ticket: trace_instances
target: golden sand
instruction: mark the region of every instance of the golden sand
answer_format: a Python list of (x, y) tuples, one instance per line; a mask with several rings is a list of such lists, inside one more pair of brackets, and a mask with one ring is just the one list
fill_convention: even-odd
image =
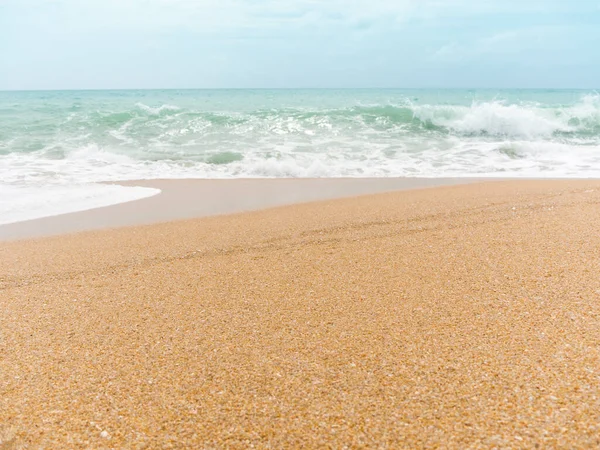
[(0, 244), (0, 448), (447, 448), (598, 448), (600, 441), (600, 181), (534, 181), (492, 183), (387, 194), (279, 208), (260, 212), (11, 243)]

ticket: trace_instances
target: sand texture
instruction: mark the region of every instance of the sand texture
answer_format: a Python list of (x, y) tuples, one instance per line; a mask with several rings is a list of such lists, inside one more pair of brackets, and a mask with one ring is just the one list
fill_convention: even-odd
[(600, 181), (524, 181), (435, 188), (292, 206), (251, 213), (0, 244), (0, 448), (459, 448), (599, 448), (600, 432)]

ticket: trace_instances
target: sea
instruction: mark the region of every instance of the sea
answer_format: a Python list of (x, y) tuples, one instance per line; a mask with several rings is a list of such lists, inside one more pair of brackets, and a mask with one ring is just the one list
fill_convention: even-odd
[(387, 177), (459, 177), (600, 178), (600, 92), (588, 90), (444, 90), (369, 89), (311, 90), (152, 90), (0, 92), (0, 224), (105, 206), (155, 195), (155, 189), (102, 183), (124, 180), (178, 178)]

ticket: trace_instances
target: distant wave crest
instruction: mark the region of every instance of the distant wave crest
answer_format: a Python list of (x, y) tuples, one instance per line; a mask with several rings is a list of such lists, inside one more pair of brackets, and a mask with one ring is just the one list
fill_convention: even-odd
[(167, 104), (162, 105), (158, 107), (153, 107), (146, 105), (143, 103), (137, 103), (136, 105), (138, 109), (142, 111), (151, 115), (160, 115), (164, 113), (175, 112), (180, 110), (180, 108), (176, 106)]
[(165, 130), (163, 137), (206, 131), (211, 133), (218, 131), (251, 138), (253, 133), (257, 135), (268, 133), (318, 135), (330, 131), (334, 133), (353, 132), (357, 133), (380, 132), (428, 133), (435, 132), (459, 136), (473, 136), (528, 139), (564, 137), (600, 138), (600, 94), (591, 94), (583, 97), (580, 102), (570, 106), (550, 106), (533, 103), (512, 104), (501, 100), (474, 102), (469, 106), (438, 104), (413, 104), (408, 101), (403, 104), (357, 106), (337, 109), (302, 109), (258, 110), (244, 113), (203, 111), (199, 109), (186, 109), (167, 104), (155, 108), (138, 102), (135, 110), (112, 112), (90, 118), (89, 126), (114, 127), (127, 126), (131, 132), (153, 125)]

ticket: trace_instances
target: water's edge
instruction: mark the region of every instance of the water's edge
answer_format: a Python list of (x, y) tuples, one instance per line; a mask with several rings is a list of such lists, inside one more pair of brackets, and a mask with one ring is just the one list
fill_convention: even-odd
[[(66, 234), (84, 231), (142, 225), (257, 210), (286, 205), (404, 190), (410, 190), (482, 182), (487, 180), (478, 178), (315, 178), (309, 179), (246, 179), (224, 180), (181, 179), (137, 180), (118, 182), (119, 187), (134, 187), (157, 190), (159, 194), (137, 200), (104, 207), (34, 219), (0, 226), (0, 241), (18, 240)], [(105, 183), (111, 186), (118, 183)]]

